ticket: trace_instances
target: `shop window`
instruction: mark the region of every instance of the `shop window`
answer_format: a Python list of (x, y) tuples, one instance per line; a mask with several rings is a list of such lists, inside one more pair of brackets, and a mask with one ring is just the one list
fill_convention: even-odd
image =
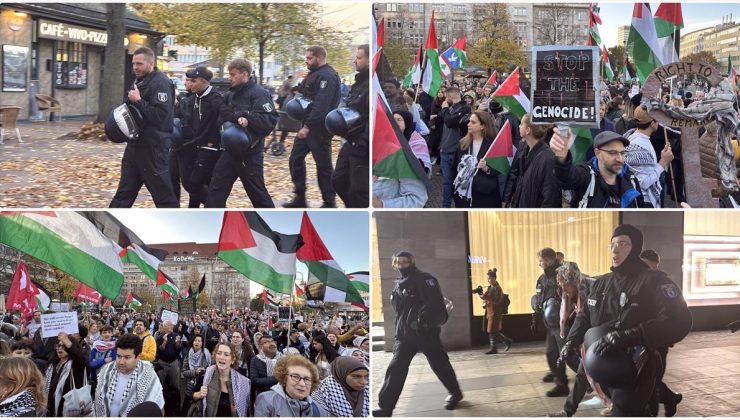
[(88, 78), (87, 45), (81, 43), (77, 43), (65, 41), (56, 41), (55, 48), (54, 73), (54, 82), (56, 87), (65, 88), (83, 88), (87, 86)]

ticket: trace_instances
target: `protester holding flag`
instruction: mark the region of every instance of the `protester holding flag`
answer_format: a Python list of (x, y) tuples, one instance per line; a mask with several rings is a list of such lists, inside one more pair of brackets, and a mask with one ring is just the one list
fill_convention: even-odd
[(464, 189), (467, 193), (463, 195), (458, 194), (454, 197), (456, 208), (501, 208), (501, 193), (498, 178), (500, 172), (489, 166), (484, 158), (499, 133), (495, 126), (495, 121), (490, 113), (482, 111), (474, 111), (470, 117), (467, 127), (467, 134), (459, 142), (459, 147), (455, 157), (454, 175), (458, 176), (461, 161), (468, 161), (472, 167), (468, 168), (471, 179), (464, 181)]
[(562, 208), (562, 197), (561, 190), (557, 182), (553, 177), (554, 155), (547, 143), (551, 128), (551, 125), (533, 124), (531, 114), (527, 113), (522, 117), (519, 130), (524, 142), (519, 148), (512, 163), (512, 169), (508, 178), (504, 195), (504, 200), (511, 208)]

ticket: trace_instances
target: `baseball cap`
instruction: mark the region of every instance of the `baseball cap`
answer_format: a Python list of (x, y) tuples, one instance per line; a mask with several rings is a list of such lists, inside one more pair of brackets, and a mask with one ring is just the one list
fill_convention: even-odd
[(627, 139), (615, 132), (609, 131), (603, 131), (594, 137), (594, 141), (593, 142), (594, 148), (600, 148), (605, 145), (613, 141), (618, 140), (622, 142), (626, 148), (630, 143)]
[(186, 72), (186, 77), (193, 79), (199, 77), (204, 79), (209, 82), (213, 77), (213, 73), (205, 66), (197, 66), (197, 67)]
[(640, 107), (635, 108), (634, 114), (634, 118), (637, 123), (640, 124), (644, 124), (652, 122), (654, 120), (643, 106), (638, 106)]

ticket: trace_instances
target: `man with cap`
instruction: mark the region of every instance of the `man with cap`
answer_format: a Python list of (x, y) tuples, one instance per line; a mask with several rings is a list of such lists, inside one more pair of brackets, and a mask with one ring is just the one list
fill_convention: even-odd
[(322, 207), (327, 208), (335, 207), (335, 192), (332, 186), (331, 135), (325, 127), (325, 121), (326, 115), (337, 107), (340, 101), (340, 78), (336, 71), (326, 62), (327, 54), (325, 49), (320, 46), (311, 46), (306, 51), (305, 60), (309, 73), (299, 86), (302, 96), (312, 101), (308, 114), (303, 120), (303, 126), (296, 135), (289, 159), (289, 167), (295, 195), (293, 199), (282, 206), (288, 208), (304, 208), (308, 207), (306, 199), (306, 156), (311, 153), (316, 164), (318, 182), (323, 201)]
[(574, 165), (569, 149), (569, 135), (560, 133), (558, 128), (554, 128), (554, 132), (550, 142), (550, 147), (556, 158), (554, 166), (554, 175), (564, 190), (574, 190), (573, 198), (569, 206), (575, 208), (611, 208), (646, 207), (636, 177), (625, 164), (626, 148), (631, 142), (613, 131), (603, 131), (594, 138), (594, 150), (595, 156), (589, 161)]
[(184, 166), (192, 171), (183, 178), (183, 183), (186, 190), (190, 193), (189, 208), (198, 208), (206, 203), (208, 187), (216, 163), (220, 156), (220, 133), (219, 118), (221, 114), (227, 115), (231, 112), (226, 106), (222, 97), (210, 84), (213, 74), (206, 66), (199, 66), (186, 72), (186, 77), (191, 80), (191, 89), (193, 96), (188, 105), (192, 108), (185, 118), (188, 118), (187, 124), (192, 130), (192, 140), (187, 141), (196, 148), (196, 153), (190, 155), (191, 161)]
[(667, 170), (674, 157), (669, 142), (665, 142), (665, 146), (661, 152), (660, 160), (657, 159), (655, 151), (649, 138), (658, 128), (658, 123), (649, 114), (643, 106), (638, 106), (634, 112), (634, 119), (636, 123), (636, 129), (631, 133), (625, 133), (630, 143), (626, 147), (627, 154), (625, 162), (636, 176), (645, 199), (655, 208), (661, 207), (661, 194)]
[(174, 86), (167, 76), (155, 68), (155, 54), (150, 48), (142, 47), (135, 51), (132, 59), (133, 69), (136, 79), (131, 89), (127, 94), (127, 102), (142, 115), (139, 139), (128, 142), (121, 163), (121, 175), (116, 193), (110, 204), (110, 208), (128, 208), (132, 207), (142, 186), (146, 186), (156, 207), (179, 207), (173, 188), (169, 172), (168, 157), (173, 129), (174, 111)]
[(221, 122), (227, 121), (239, 125), (247, 134), (251, 142), (246, 153), (230, 153), (228, 150), (220, 156), (213, 171), (213, 175), (209, 186), (206, 207), (213, 208), (224, 208), (236, 180), (240, 179), (249, 198), (255, 208), (274, 208), (274, 204), (266, 188), (264, 178), (264, 139), (275, 127), (278, 115), (269, 92), (258, 85), (252, 77), (252, 63), (244, 59), (234, 59), (228, 66), (230, 91), (225, 100), (228, 111), (221, 115)]
[[(601, 338), (593, 342), (587, 352), (584, 361), (588, 373), (597, 381), (613, 403), (611, 415), (616, 417), (637, 416), (653, 416), (657, 415), (658, 384), (663, 375), (664, 366), (658, 350), (680, 342), (691, 330), (692, 318), (680, 289), (664, 272), (650, 269), (640, 258), (643, 245), (643, 233), (634, 226), (625, 224), (614, 229), (611, 241), (612, 266), (611, 272), (600, 277), (594, 282), (581, 311), (577, 315), (561, 352), (561, 361), (578, 352), (588, 330), (596, 326), (604, 329)], [(636, 373), (629, 384), (609, 385), (625, 380), (629, 373), (622, 369), (618, 371), (609, 367), (624, 361), (631, 364), (637, 362), (641, 369), (631, 369)], [(599, 366), (598, 371), (590, 369)]]
[(455, 372), (443, 347), (440, 339), (441, 327), (447, 320), (448, 315), (439, 283), (431, 274), (420, 271), (416, 266), (413, 254), (405, 250), (393, 255), (392, 267), (398, 272), (399, 278), (392, 293), (391, 302), (396, 314), (395, 328), (396, 327), (393, 357), (387, 368), (384, 382), (378, 397), (378, 408), (372, 412), (374, 417), (391, 417), (404, 385), (412, 358), (420, 351), (426, 356), (432, 370), (450, 393), (446, 399), (445, 409), (451, 410), (456, 408), (463, 397)]
[(332, 180), (333, 187), (347, 208), (367, 208), (369, 203), (369, 169), (368, 165), (369, 149), (369, 50), (368, 43), (357, 47), (355, 59), (355, 68), (358, 72), (355, 76), (355, 81), (350, 90), (346, 100), (346, 106), (360, 113), (361, 120), (350, 131), (346, 142), (340, 150)]

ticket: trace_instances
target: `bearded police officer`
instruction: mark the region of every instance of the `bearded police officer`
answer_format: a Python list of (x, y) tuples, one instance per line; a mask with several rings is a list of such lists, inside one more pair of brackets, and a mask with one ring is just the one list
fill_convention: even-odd
[(308, 207), (306, 199), (306, 156), (310, 151), (316, 164), (318, 181), (323, 201), (322, 207), (335, 207), (335, 192), (332, 186), (331, 135), (325, 128), (325, 119), (327, 114), (338, 106), (340, 99), (340, 79), (336, 71), (326, 62), (327, 54), (325, 49), (319, 45), (307, 48), (305, 60), (309, 73), (299, 86), (299, 91), (304, 97), (312, 101), (308, 114), (303, 121), (303, 126), (296, 135), (289, 160), (291, 179), (294, 185), (294, 198), (282, 206), (289, 208), (303, 208)]
[[(561, 352), (561, 359), (576, 352), (585, 339), (589, 346), (584, 362), (588, 374), (600, 384), (613, 403), (611, 415), (616, 417), (637, 416), (653, 416), (657, 415), (658, 386), (664, 367), (658, 350), (681, 341), (688, 334), (692, 324), (691, 315), (679, 289), (664, 272), (650, 269), (640, 258), (643, 242), (643, 235), (635, 226), (625, 224), (617, 227), (613, 233), (611, 242), (612, 264), (611, 272), (602, 276), (595, 281), (581, 312), (577, 316)], [(602, 337), (589, 343), (589, 335)]]
[(369, 147), (369, 44), (364, 44), (357, 47), (355, 59), (355, 68), (358, 72), (355, 76), (355, 81), (350, 90), (346, 100), (346, 106), (360, 113), (360, 122), (355, 126), (351, 128), (346, 142), (340, 150), (332, 180), (333, 187), (347, 208), (367, 208), (369, 203), (369, 169), (368, 165)]
[(379, 394), (378, 401), (379, 408), (373, 411), (375, 417), (390, 417), (400, 396), (408, 373), (408, 369), (414, 355), (420, 351), (426, 356), (431, 368), (451, 395), (447, 396), (445, 409), (455, 409), (464, 398), (455, 373), (440, 340), (441, 327), (446, 321), (448, 315), (439, 283), (431, 274), (420, 271), (415, 264), (413, 254), (403, 251), (393, 255), (393, 268), (398, 271), (399, 277), (390, 299), (396, 314), (396, 330), (393, 357), (387, 369), (384, 382)]
[(142, 116), (139, 138), (128, 142), (121, 162), (121, 176), (117, 191), (110, 204), (111, 208), (121, 208), (132, 207), (142, 186), (147, 186), (156, 207), (179, 207), (173, 188), (168, 166), (168, 155), (173, 127), (174, 109), (174, 87), (168, 77), (155, 68), (155, 55), (151, 49), (143, 47), (135, 51), (133, 57), (133, 69), (136, 79), (127, 96), (128, 105), (136, 107)]
[(243, 59), (235, 59), (228, 66), (230, 91), (225, 100), (229, 111), (221, 115), (222, 121), (228, 121), (237, 124), (248, 134), (250, 144), (246, 149), (238, 153), (227, 150), (221, 155), (214, 169), (208, 192), (206, 207), (217, 208), (224, 208), (228, 197), (237, 178), (240, 180), (254, 208), (274, 208), (273, 202), (266, 188), (264, 178), (264, 139), (275, 127), (278, 115), (269, 92), (259, 86), (252, 77), (252, 63)]
[(569, 392), (568, 383), (564, 365), (558, 365), (559, 352), (563, 342), (559, 335), (559, 320), (559, 306), (561, 299), (558, 293), (559, 289), (556, 278), (558, 265), (556, 252), (551, 248), (545, 248), (538, 252), (539, 265), (545, 272), (538, 278), (536, 286), (536, 293), (533, 298), (533, 307), (534, 311), (530, 328), (535, 335), (540, 324), (544, 323), (546, 331), (546, 358), (550, 371), (542, 378), (542, 382), (554, 382), (555, 386), (545, 394), (549, 397), (567, 396)]

